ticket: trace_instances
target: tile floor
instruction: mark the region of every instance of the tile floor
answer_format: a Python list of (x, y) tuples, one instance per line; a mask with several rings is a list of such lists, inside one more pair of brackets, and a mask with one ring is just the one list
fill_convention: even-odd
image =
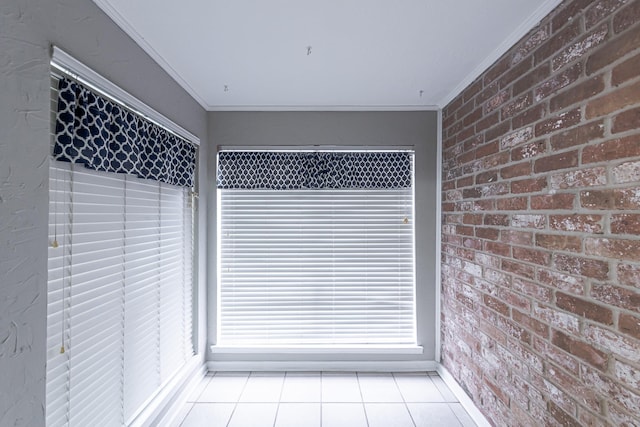
[(345, 427), (418, 427), (428, 426), (449, 427), (471, 427), (475, 424), (439, 376), (435, 373), (336, 373), (332, 372), (304, 373), (293, 372), (267, 373), (262, 372), (242, 373), (217, 372), (208, 374), (185, 405), (174, 425), (182, 427)]

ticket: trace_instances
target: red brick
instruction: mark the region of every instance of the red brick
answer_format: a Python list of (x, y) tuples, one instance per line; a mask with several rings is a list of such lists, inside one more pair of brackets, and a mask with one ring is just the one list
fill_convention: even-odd
[(587, 59), (586, 68), (587, 75), (591, 75), (602, 68), (607, 66), (613, 63), (635, 49), (640, 45), (640, 31), (629, 31), (603, 45)]
[(472, 125), (476, 122), (483, 117), (483, 110), (480, 106), (472, 112), (463, 118), (463, 125), (465, 128)]
[(486, 144), (477, 148), (476, 151), (476, 159), (480, 159), (486, 156), (497, 153), (499, 149), (498, 141), (494, 141)]
[(562, 88), (567, 86), (574, 82), (579, 78), (582, 71), (582, 63), (577, 63), (560, 73), (554, 74), (547, 80), (534, 89), (534, 100), (537, 102), (558, 91)]
[(507, 133), (511, 130), (511, 124), (508, 120), (491, 127), (484, 132), (485, 139), (488, 141), (492, 141), (493, 140), (501, 137)]
[(539, 353), (544, 355), (545, 361), (553, 361), (569, 372), (577, 375), (579, 371), (579, 364), (575, 358), (562, 351), (547, 341), (538, 337), (534, 337), (533, 344), (534, 349)]
[[(473, 188), (468, 188), (463, 190), (463, 199), (476, 198), (482, 197), (482, 193), (480, 188), (479, 187), (475, 187)], [(468, 177), (471, 178), (472, 180), (472, 177)]]
[(539, 103), (517, 115), (512, 118), (512, 125), (513, 129), (521, 128), (539, 120), (543, 118), (547, 112), (547, 107), (545, 103)]
[(614, 234), (623, 234), (640, 235), (640, 214), (612, 214), (611, 217), (611, 232)]
[(547, 188), (547, 180), (544, 178), (535, 178), (531, 179), (526, 179), (518, 181), (511, 182), (511, 191), (513, 194), (530, 193), (539, 192)]
[(560, 110), (577, 103), (581, 103), (585, 100), (590, 98), (602, 92), (605, 89), (604, 76), (601, 74), (575, 85), (550, 99), (550, 111), (553, 112)]
[(498, 93), (499, 87), (496, 81), (484, 87), (484, 89), (476, 96), (475, 101), (477, 107), (481, 105), (490, 98)]
[(635, 261), (640, 261), (640, 240), (617, 239), (603, 238), (595, 238), (589, 237), (584, 240), (585, 248), (585, 254), (598, 256), (615, 259), (623, 259)]
[(620, 314), (619, 323), (619, 328), (620, 332), (633, 337), (640, 340), (640, 317), (637, 317), (622, 313), (624, 314)]
[(535, 214), (514, 214), (511, 218), (511, 227), (524, 228), (534, 228), (538, 229), (545, 228), (546, 218), (544, 215)]
[(564, 189), (597, 186), (601, 186), (607, 184), (607, 171), (605, 167), (595, 167), (593, 168), (575, 170), (552, 175), (550, 179), (552, 189)]
[(506, 55), (497, 61), (484, 73), (483, 80), (485, 86), (487, 86), (494, 82), (496, 79), (510, 68), (510, 60)]
[(500, 170), (500, 176), (504, 179), (508, 179), (521, 176), (530, 175), (532, 171), (532, 167), (531, 162), (527, 161), (525, 162), (517, 163), (505, 167)]
[(557, 70), (565, 65), (583, 57), (586, 53), (592, 50), (606, 40), (608, 33), (608, 26), (604, 24), (599, 27), (573, 44), (568, 46), (556, 56), (552, 59), (552, 70)]
[(596, 209), (640, 209), (640, 187), (636, 188), (603, 190), (596, 191), (596, 190), (581, 191), (580, 195), (582, 207)]
[(513, 84), (513, 96), (516, 96), (534, 87), (534, 86), (548, 78), (551, 72), (549, 62), (545, 62), (539, 66), (523, 76), (519, 79)]
[(455, 181), (447, 181), (442, 184), (442, 190), (446, 192), (446, 191), (455, 189)]
[[(568, 23), (570, 23), (577, 26), (578, 23), (576, 18), (583, 9), (585, 9), (593, 4), (593, 0), (576, 0), (565, 4), (565, 7), (558, 12), (552, 19), (552, 29), (554, 33), (556, 32)], [(564, 45), (566, 42), (561, 44)]]
[(499, 79), (498, 83), (501, 88), (505, 88), (509, 86), (513, 81), (519, 78), (532, 69), (533, 63), (533, 57), (529, 57), (519, 63), (511, 68)]
[(565, 331), (568, 333), (575, 335), (579, 333), (580, 326), (580, 322), (578, 317), (572, 314), (565, 313), (555, 308), (535, 303), (533, 310), (533, 315), (542, 321), (549, 324), (551, 327)]
[(636, 78), (640, 73), (640, 54), (637, 54), (618, 65), (613, 68), (611, 81), (612, 85), (617, 86), (629, 80)]
[(548, 265), (550, 260), (550, 255), (548, 252), (532, 249), (517, 247), (512, 248), (513, 258), (518, 260), (536, 264), (541, 265)]
[(503, 120), (511, 117), (523, 111), (532, 105), (532, 96), (530, 92), (525, 94), (521, 95), (512, 101), (504, 105), (501, 111), (502, 115), (501, 116)]
[(556, 292), (556, 306), (559, 308), (605, 325), (613, 325), (613, 312), (608, 308), (574, 296), (560, 292)]
[(479, 78), (474, 82), (467, 87), (462, 93), (462, 96), (465, 103), (475, 96), (475, 95), (481, 91), (483, 87), (483, 83), (482, 79)]
[(601, 302), (617, 307), (632, 311), (640, 312), (640, 293), (635, 291), (630, 290), (616, 286), (610, 285), (592, 285), (591, 292), (591, 296)]
[(585, 13), (585, 24), (587, 28), (591, 28), (597, 24), (602, 20), (612, 15), (617, 9), (625, 4), (627, 0), (599, 0), (592, 5)]
[(508, 215), (500, 214), (487, 214), (484, 218), (484, 225), (501, 226), (508, 226), (510, 221)]
[(570, 127), (579, 123), (581, 119), (581, 114), (580, 107), (557, 115), (536, 124), (535, 129), (535, 135), (540, 136), (554, 132), (558, 130)]
[(495, 110), (501, 106), (505, 102), (510, 98), (510, 94), (508, 90), (504, 89), (499, 92), (488, 100), (486, 101), (485, 106), (485, 115)]
[(579, 358), (582, 360), (603, 371), (607, 369), (608, 360), (607, 355), (603, 352), (596, 349), (592, 346), (584, 342), (576, 340), (569, 336), (559, 331), (553, 331), (551, 340), (554, 345)]
[(585, 279), (580, 277), (573, 276), (557, 271), (544, 269), (540, 268), (538, 272), (537, 278), (540, 283), (551, 287), (578, 295), (585, 295)]
[(521, 42), (516, 45), (512, 50), (515, 50), (511, 56), (511, 66), (521, 62), (526, 58), (530, 59), (529, 55), (533, 51), (550, 37), (550, 30), (548, 25), (540, 25), (540, 26), (531, 30), (529, 34), (523, 38)]
[[(638, 350), (639, 342), (597, 325), (587, 323), (584, 329), (583, 336), (598, 347), (606, 351), (612, 352), (621, 357), (636, 362), (640, 362), (640, 353)], [(626, 330), (625, 335), (629, 335), (635, 337), (640, 337), (640, 335), (636, 335), (640, 330), (637, 329), (640, 325), (633, 323), (638, 321), (632, 316), (621, 314), (619, 321), (619, 331)]]
[(562, 132), (551, 136), (550, 142), (552, 150), (560, 150), (577, 145), (585, 144), (604, 137), (604, 124), (602, 120), (597, 120)]
[[(464, 240), (463, 238), (463, 247), (478, 250), (482, 250), (482, 241), (478, 239), (469, 238), (465, 238)], [(471, 252), (472, 258), (469, 259), (471, 260), (475, 259), (475, 252)]]
[(573, 274), (602, 280), (606, 280), (609, 275), (609, 266), (607, 262), (585, 258), (561, 254), (556, 254), (554, 257), (554, 263), (557, 269)]
[(479, 214), (473, 214), (465, 213), (463, 216), (462, 222), (465, 224), (475, 225), (482, 224), (483, 215)]
[(473, 177), (469, 176), (457, 180), (456, 183), (456, 188), (460, 188), (467, 187), (473, 185)]
[(549, 412), (554, 419), (558, 421), (558, 423), (564, 427), (582, 427), (579, 421), (574, 418), (574, 417), (567, 413), (552, 401), (548, 401), (548, 406)]
[(500, 119), (499, 116), (499, 111), (494, 112), (485, 116), (480, 120), (476, 122), (475, 127), (475, 131), (479, 133), (493, 126), (498, 123)]
[(640, 3), (636, 2), (631, 2), (628, 6), (621, 10), (614, 16), (613, 23), (613, 29), (616, 34), (620, 33), (635, 24), (640, 22)]
[(533, 241), (533, 233), (529, 232), (514, 230), (503, 230), (500, 237), (500, 241), (504, 243), (519, 245), (530, 246)]
[[(631, 105), (636, 104), (640, 102), (640, 80), (638, 82), (622, 87), (599, 97), (588, 102), (586, 109), (585, 117), (588, 119), (607, 115)], [(640, 30), (636, 33), (640, 34)]]
[(598, 144), (585, 147), (582, 153), (582, 162), (587, 163), (604, 162), (612, 160), (621, 159), (627, 157), (635, 157), (640, 155), (640, 139), (636, 136), (630, 136), (628, 137), (615, 139)]
[(528, 279), (533, 279), (535, 276), (535, 268), (531, 266), (522, 263), (509, 260), (503, 258), (501, 266), (502, 270), (508, 272), (513, 273)]
[(515, 277), (517, 278), (513, 278), (512, 285), (513, 289), (521, 293), (536, 299), (536, 300), (546, 302), (550, 302), (552, 293), (551, 290), (535, 282)]
[[(501, 256), (510, 256), (511, 246), (493, 241), (488, 241), (484, 243), (484, 251), (493, 254)], [(497, 240), (497, 235), (496, 238)]]
[(619, 264), (617, 268), (617, 272), (618, 280), (621, 285), (640, 288), (640, 266), (631, 265), (627, 264)]
[(562, 194), (545, 195), (535, 196), (531, 196), (531, 209), (536, 210), (550, 210), (573, 209), (575, 196), (574, 194), (560, 193)]
[(545, 249), (557, 251), (581, 252), (582, 242), (581, 238), (574, 236), (544, 234), (543, 234), (536, 234), (536, 245)]
[(549, 327), (545, 324), (535, 319), (530, 316), (520, 312), (516, 310), (512, 310), (512, 317), (514, 321), (536, 334), (544, 337), (548, 336), (549, 331)]
[(483, 301), (486, 306), (499, 313), (505, 316), (509, 316), (510, 310), (509, 306), (503, 302), (497, 299), (487, 295), (483, 296)]
[(528, 141), (533, 138), (533, 129), (530, 125), (529, 127), (523, 128), (502, 137), (500, 141), (500, 149), (506, 149), (521, 144)]
[(488, 171), (490, 172), (485, 172), (481, 173), (476, 176), (475, 181), (476, 185), (489, 183), (497, 181), (498, 177), (498, 173), (495, 171)]
[(499, 230), (498, 230), (494, 228), (483, 228), (477, 227), (476, 230), (476, 237), (489, 240), (497, 240), (499, 236)]
[(627, 131), (640, 129), (640, 107), (638, 107), (633, 109), (625, 111), (613, 117), (612, 133), (618, 133)]
[(565, 152), (541, 158), (535, 161), (534, 166), (534, 172), (539, 173), (562, 169), (571, 168), (577, 166), (578, 162), (579, 150), (575, 150), (573, 151)]
[(547, 151), (546, 144), (546, 140), (539, 140), (539, 141), (531, 143), (521, 147), (517, 147), (511, 150), (511, 157), (512, 161), (518, 161), (535, 157), (545, 153)]
[(603, 215), (577, 214), (572, 214), (568, 215), (549, 215), (549, 227), (554, 230), (573, 232), (596, 233), (602, 233), (603, 228), (602, 223), (603, 219)]
[(526, 197), (512, 197), (504, 199), (497, 199), (497, 210), (504, 210), (508, 211), (515, 210), (523, 210), (527, 209), (528, 202)]
[[(571, 15), (570, 19), (564, 22), (570, 22), (560, 31), (558, 31), (559, 27), (555, 24), (558, 18), (554, 18), (552, 22), (552, 28), (554, 35), (537, 49), (534, 54), (535, 63), (537, 64), (545, 61), (558, 51), (569, 44), (573, 40), (579, 36), (581, 32), (580, 24), (579, 20), (573, 19), (574, 15)], [(561, 13), (558, 17), (562, 15)]]

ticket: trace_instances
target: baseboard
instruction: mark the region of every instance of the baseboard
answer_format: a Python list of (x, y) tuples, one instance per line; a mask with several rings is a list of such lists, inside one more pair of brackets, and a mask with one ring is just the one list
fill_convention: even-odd
[(205, 365), (203, 364), (200, 356), (195, 356), (163, 389), (129, 425), (131, 427), (147, 427), (163, 425), (169, 425), (177, 416), (188, 397), (195, 388), (199, 384), (206, 373)]
[(324, 361), (313, 360), (309, 361), (207, 361), (206, 366), (209, 371), (284, 371), (341, 371), (352, 372), (356, 371), (361, 372), (410, 372), (435, 371), (438, 364), (434, 361)]
[(466, 393), (447, 369), (441, 364), (437, 363), (436, 371), (458, 400), (469, 415), (477, 425), (479, 427), (491, 427), (491, 425), (472, 400)]

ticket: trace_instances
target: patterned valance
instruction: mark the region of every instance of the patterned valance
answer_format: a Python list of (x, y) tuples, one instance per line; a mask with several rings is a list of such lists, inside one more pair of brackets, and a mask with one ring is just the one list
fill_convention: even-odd
[(60, 78), (59, 83), (56, 122), (56, 131), (53, 156), (56, 160), (83, 164), (87, 168), (100, 171), (123, 173), (185, 187), (193, 187), (196, 159), (196, 150), (194, 145), (159, 126), (79, 84), (66, 78)]
[(217, 187), (223, 189), (270, 189), (274, 190), (295, 189), (383, 189), (410, 188), (412, 184), (412, 154), (408, 152), (278, 152), (260, 151), (256, 152), (225, 151), (218, 153)]

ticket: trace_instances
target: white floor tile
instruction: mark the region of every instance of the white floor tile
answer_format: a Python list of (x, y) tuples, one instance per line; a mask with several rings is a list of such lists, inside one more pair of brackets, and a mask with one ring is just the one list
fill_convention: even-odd
[(463, 406), (459, 403), (449, 403), (450, 408), (451, 408), (461, 423), (465, 427), (477, 427), (477, 425), (466, 411)]
[(415, 427), (411, 417), (404, 403), (365, 403), (365, 409), (369, 427)]
[(312, 374), (303, 376), (299, 375), (292, 375), (287, 373), (284, 382), (282, 393), (280, 400), (282, 402), (321, 402), (321, 379), (319, 374)]
[(446, 401), (433, 382), (430, 376), (410, 376), (394, 374), (397, 385), (403, 397), (405, 402), (444, 402)]
[(227, 427), (273, 427), (275, 420), (278, 404), (276, 403), (238, 403)]
[(390, 374), (358, 374), (358, 378), (363, 400), (365, 402), (384, 402), (388, 403), (397, 402), (403, 402), (403, 399), (392, 375)]
[(226, 427), (236, 404), (232, 403), (195, 403), (181, 425), (181, 427)]
[(444, 398), (446, 402), (458, 402), (458, 400), (448, 387), (444, 381), (438, 376), (431, 377), (433, 382), (440, 392)]
[(321, 403), (280, 403), (277, 413), (275, 427), (321, 427)]
[(240, 398), (240, 402), (279, 402), (284, 380), (284, 374), (280, 375), (268, 375), (260, 374), (256, 375), (252, 374), (249, 378)]
[(206, 387), (198, 398), (198, 402), (237, 402), (247, 382), (248, 373), (243, 374), (225, 375), (217, 374), (210, 379)]
[(362, 400), (358, 383), (358, 379), (355, 373), (342, 373), (338, 374), (330, 373), (322, 373), (322, 402), (361, 402)]
[(322, 427), (367, 427), (367, 421), (364, 410), (363, 404), (359, 403), (322, 403)]
[(408, 403), (407, 406), (416, 426), (421, 427), (458, 427), (463, 426), (447, 403)]

